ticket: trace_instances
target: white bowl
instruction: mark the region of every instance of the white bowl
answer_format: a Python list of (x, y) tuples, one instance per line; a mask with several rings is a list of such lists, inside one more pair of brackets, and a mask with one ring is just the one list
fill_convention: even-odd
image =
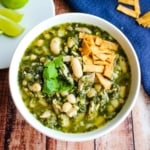
[[(123, 33), (113, 25), (105, 20), (101, 18), (92, 15), (80, 13), (70, 13), (66, 14), (58, 15), (56, 16), (51, 18), (44, 21), (32, 29), (23, 39), (18, 46), (13, 56), (10, 67), (9, 74), (9, 82), (11, 94), (14, 102), (17, 108), (26, 121), (33, 127), (40, 132), (49, 137), (50, 137), (61, 140), (70, 141), (84, 141), (93, 139), (101, 136), (109, 132), (116, 127), (127, 117), (134, 105), (139, 91), (141, 81), (140, 80), (140, 69), (138, 60), (134, 49), (129, 41)], [(24, 103), (21, 96), (18, 84), (18, 74), (19, 64), (24, 53), (24, 52), (31, 42), (32, 41), (41, 33), (45, 30), (51, 27), (62, 23), (66, 23), (67, 22), (75, 22), (86, 23), (90, 24), (95, 25), (106, 31), (114, 37), (120, 44), (124, 50), (128, 58), (130, 64), (131, 70), (131, 87), (128, 98), (126, 102), (121, 110), (115, 118), (104, 126), (91, 132), (73, 134), (69, 133), (65, 133), (51, 129), (48, 128), (44, 126), (29, 112)]]

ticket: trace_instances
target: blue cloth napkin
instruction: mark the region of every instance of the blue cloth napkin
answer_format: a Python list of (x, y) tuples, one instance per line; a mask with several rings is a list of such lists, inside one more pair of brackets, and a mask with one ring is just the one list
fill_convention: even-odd
[[(142, 83), (145, 90), (150, 97), (150, 28), (144, 28), (138, 25), (134, 18), (128, 16), (117, 11), (116, 8), (118, 4), (117, 0), (70, 0), (66, 0), (66, 1), (74, 11), (81, 12), (83, 12), (91, 14), (96, 15), (109, 21), (120, 29), (128, 38), (131, 42), (138, 56), (140, 63), (142, 78)], [(141, 14), (143, 14), (148, 11), (150, 11), (150, 0), (140, 0)]]

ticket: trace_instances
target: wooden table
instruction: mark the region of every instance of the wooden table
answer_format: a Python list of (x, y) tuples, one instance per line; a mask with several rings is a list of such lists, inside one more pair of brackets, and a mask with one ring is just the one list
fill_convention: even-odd
[[(110, 133), (104, 136), (91, 141), (74, 143), (72, 142), (65, 142), (46, 137), (35, 130), (26, 122), (18, 112), (12, 101), (9, 89), (8, 80), (8, 69), (0, 70), (0, 150), (8, 150), (6, 149), (13, 150), (51, 150), (135, 150), (133, 149), (140, 150), (150, 150), (150, 97), (146, 95), (142, 87), (142, 86), (135, 106), (130, 114), (122, 124)], [(71, 10), (63, 0), (55, 0), (56, 14), (63, 13), (71, 11)]]

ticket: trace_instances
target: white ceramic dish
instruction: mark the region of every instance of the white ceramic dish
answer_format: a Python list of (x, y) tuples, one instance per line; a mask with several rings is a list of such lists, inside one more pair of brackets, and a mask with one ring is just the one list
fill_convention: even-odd
[[(40, 132), (44, 134), (49, 137), (55, 138), (60, 140), (71, 141), (81, 141), (90, 140), (101, 136), (109, 132), (116, 127), (127, 117), (134, 105), (139, 91), (140, 85), (140, 69), (138, 60), (135, 52), (131, 44), (125, 36), (114, 26), (108, 22), (98, 17), (86, 14), (76, 13), (68, 13), (70, 14), (65, 14), (56, 16), (49, 19), (43, 22), (37, 26), (26, 35), (17, 48), (15, 52), (10, 66), (9, 79), (11, 93), (15, 104), (19, 111), (25, 119), (29, 124)], [(47, 29), (58, 24), (62, 23), (66, 23), (67, 22), (78, 22), (92, 24), (98, 26), (104, 30), (105, 30), (110, 34), (116, 39), (117, 39), (125, 51), (126, 54), (129, 60), (131, 67), (132, 80), (130, 93), (128, 98), (124, 106), (120, 112), (114, 119), (104, 126), (96, 130), (90, 132), (78, 134), (70, 134), (64, 133), (50, 129), (44, 126), (37, 120), (32, 115), (25, 106), (23, 102), (19, 91), (18, 80), (17, 81), (19, 64), (20, 63), (21, 57), (24, 53), (24, 52), (27, 47), (31, 42), (36, 37), (42, 32)]]
[[(16, 10), (19, 12), (24, 14), (23, 20), (19, 23), (26, 28), (25, 32), (19, 36), (15, 38), (11, 38), (3, 35), (0, 35), (0, 69), (8, 68), (10, 64), (13, 54), (16, 48), (20, 41), (29, 30), (42, 21), (46, 19), (55, 15), (55, 10), (53, 0), (44, 0), (44, 2), (39, 0), (29, 0), (29, 2), (23, 8)], [(0, 7), (2, 7), (1, 4)]]

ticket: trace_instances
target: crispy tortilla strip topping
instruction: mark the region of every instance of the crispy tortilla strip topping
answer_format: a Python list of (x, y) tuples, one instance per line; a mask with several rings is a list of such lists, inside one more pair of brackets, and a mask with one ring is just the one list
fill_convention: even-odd
[(98, 48), (92, 48), (91, 50), (93, 55), (97, 56), (98, 58), (98, 55), (104, 54), (107, 55), (111, 55), (115, 52), (108, 50), (101, 50)]
[(125, 14), (134, 18), (138, 18), (138, 16), (136, 12), (135, 11), (135, 10), (130, 9), (120, 4), (117, 6), (117, 10)]
[[(111, 57), (111, 55), (102, 53), (98, 53), (91, 55), (95, 58), (93, 59), (96, 60), (101, 59), (99, 60), (105, 61)], [(95, 55), (95, 56), (94, 57), (94, 55)], [(97, 58), (98, 59), (96, 59), (96, 58)]]
[(97, 60), (96, 62), (96, 59), (93, 63), (96, 65), (108, 65), (110, 64), (106, 61)]
[(83, 58), (83, 63), (85, 64), (89, 64), (87, 65), (92, 64), (93, 64), (93, 61), (91, 57), (89, 56), (83, 55), (82, 60)]
[(96, 75), (98, 79), (102, 86), (106, 89), (110, 89), (112, 84), (110, 80), (109, 80), (104, 77), (103, 76), (102, 74), (98, 73), (96, 73)]
[(135, 21), (139, 22), (138, 23), (138, 24), (143, 26), (144, 27), (150, 27), (150, 11), (149, 11)]
[(102, 40), (102, 42), (100, 46), (100, 49), (103, 50), (107, 49), (112, 50), (118, 50), (118, 44), (116, 44), (116, 43), (104, 40)]
[(80, 32), (79, 33), (79, 38), (82, 39), (84, 38), (85, 34), (86, 33)]
[(124, 4), (133, 6), (134, 4), (134, 0), (118, 0), (118, 2)]
[[(138, 18), (141, 13), (140, 8), (139, 0), (118, 0), (118, 3), (123, 3), (121, 4), (120, 4), (117, 6), (117, 10), (125, 14), (134, 18)], [(123, 5), (122, 4), (128, 5), (129, 6), (133, 6), (133, 10), (132, 8), (129, 8)]]
[(103, 73), (105, 77), (109, 78), (110, 79), (111, 79), (113, 72), (114, 67), (113, 64), (108, 64), (110, 65), (105, 65), (104, 73)]
[(113, 64), (116, 57), (116, 54), (112, 54), (110, 58), (109, 56), (107, 60), (111, 65), (112, 62)]
[(102, 65), (96, 65), (90, 64), (92, 65), (83, 65), (83, 72), (98, 72), (102, 73), (104, 70), (104, 66)]
[(91, 48), (90, 47), (89, 42), (87, 42), (87, 41), (83, 39), (82, 43), (81, 54), (84, 55), (88, 56), (91, 52)]
[[(121, 4), (118, 4), (117, 8), (116, 9), (121, 12), (125, 14), (134, 18), (136, 18), (136, 21), (139, 23), (137, 24), (144, 26), (142, 27), (150, 28), (150, 11), (149, 11), (143, 15), (144, 16), (139, 17), (141, 13), (140, 7), (140, 3), (139, 0), (118, 0), (118, 3), (121, 3)], [(133, 9), (131, 9), (123, 5), (122, 4), (124, 4), (129, 6), (133, 6)]]
[(83, 65), (83, 72), (85, 72), (98, 73), (96, 78), (99, 83), (106, 89), (110, 89), (111, 87), (111, 81), (110, 81), (112, 77), (114, 66), (114, 61), (116, 57), (115, 51), (119, 49), (118, 48), (119, 45), (114, 42), (109, 41), (105, 40), (100, 37), (95, 35), (91, 35), (84, 33), (79, 33), (79, 38), (83, 39), (82, 40), (82, 42), (80, 50), (82, 55)]
[(102, 42), (102, 39), (100, 37), (96, 37), (95, 41), (95, 45), (100, 46)]
[(134, 8), (137, 15), (137, 19), (141, 13), (140, 9), (139, 0), (134, 0)]
[(109, 64), (107, 65), (105, 65), (104, 71), (103, 75), (104, 73), (104, 76), (110, 79), (111, 79), (113, 72), (114, 66), (114, 62), (116, 58), (116, 55), (112, 56)]

